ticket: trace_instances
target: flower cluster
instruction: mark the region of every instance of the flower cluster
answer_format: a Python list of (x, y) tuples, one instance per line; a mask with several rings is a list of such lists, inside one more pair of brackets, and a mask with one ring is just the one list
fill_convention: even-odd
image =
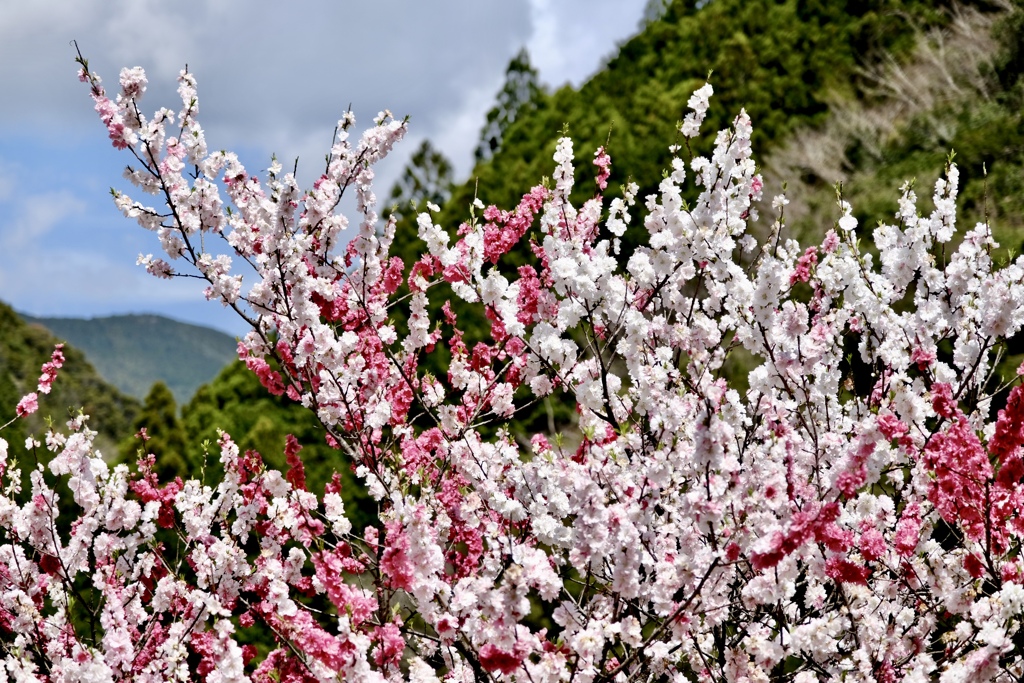
[[(122, 93), (112, 101), (82, 63), (115, 146), (128, 146), (140, 165), (128, 178), (169, 205), (158, 209), (119, 195), (118, 206), (158, 236), (171, 263), (182, 259), (210, 284), (206, 295), (238, 310), (253, 326), (238, 351), (267, 387), (316, 411), (332, 444), (347, 452), (379, 507), (379, 524), (356, 530), (344, 515), (345, 492), (336, 478), (321, 495), (307, 490), (296, 442), (287, 444), (288, 474), (266, 469), (258, 455), (221, 438), (222, 482), (159, 482), (145, 457), (137, 473), (104, 463), (82, 418), (47, 436), (50, 471), (34, 470), (31, 493), (6, 485), (0, 498), (0, 619), (7, 676), (23, 680), (161, 680), (266, 681), (362, 680), (697, 681), (1013, 681), (1022, 677), (1024, 393), (1015, 377), (1004, 408), (990, 378), (1007, 341), (1024, 325), (1024, 260), (996, 267), (991, 230), (980, 223), (955, 243), (958, 171), (951, 163), (936, 185), (931, 214), (920, 214), (912, 188), (904, 186), (895, 222), (874, 230), (875, 254), (860, 248), (861, 229), (848, 203), (822, 243), (806, 248), (776, 235), (760, 246), (747, 232), (762, 186), (750, 150), (751, 123), (742, 111), (706, 157), (675, 158), (637, 225), (636, 186), (607, 201), (608, 151), (597, 151), (598, 194), (575, 207), (573, 144), (559, 141), (551, 185), (534, 188), (510, 211), (492, 207), (452, 232), (423, 213), (417, 226), (427, 252), (409, 268), (389, 253), (396, 224), (378, 225), (371, 170), (406, 130), (385, 111), (356, 144), (349, 140), (352, 117), (343, 118), (324, 173), (306, 193), (276, 165), (262, 182), (229, 153), (209, 152), (198, 124), (195, 80), (182, 72), (176, 137), (167, 134), (171, 111), (145, 119), (135, 106), (146, 84), (140, 69), (122, 73)], [(578, 420), (570, 432), (516, 438), (510, 420), (534, 400), (550, 397), (575, 403)], [(435, 297), (458, 298), (490, 323), (490, 338), (470, 345), (451, 302), (431, 306)], [(681, 133), (697, 136), (712, 90), (707, 85), (694, 94)], [(358, 226), (335, 211), (347, 189), (357, 195)], [(643, 230), (648, 239), (621, 258), (618, 236)], [(429, 374), (426, 360), (444, 348), (447, 376)], [(74, 501), (57, 500), (51, 478), (66, 476)], [(175, 275), (169, 262), (141, 257), (155, 276)], [(69, 531), (56, 528), (58, 508), (78, 513)], [(257, 277), (244, 283), (231, 258), (249, 263)], [(232, 257), (203, 250), (221, 236)], [(271, 642), (262, 652), (250, 647), (255, 632)], [(533, 260), (508, 264), (513, 249)]]
[[(64, 344), (57, 344), (51, 355), (51, 359), (42, 365), (37, 387), (37, 391), (49, 395), (53, 383), (57, 377), (59, 369), (63, 367), (64, 359), (63, 350)], [(38, 410), (38, 393), (30, 392), (22, 397), (16, 405), (16, 419), (33, 414)], [(1, 429), (8, 425), (2, 425)]]

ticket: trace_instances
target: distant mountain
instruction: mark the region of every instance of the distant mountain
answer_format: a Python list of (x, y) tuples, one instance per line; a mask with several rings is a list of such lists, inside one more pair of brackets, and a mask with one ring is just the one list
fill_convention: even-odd
[[(40, 394), (40, 411), (26, 419), (16, 421), (0, 434), (9, 444), (15, 457), (27, 457), (23, 446), (26, 435), (43, 433), (47, 417), (52, 417), (56, 426), (61, 427), (70, 415), (81, 409), (90, 416), (89, 426), (98, 432), (97, 445), (103, 452), (112, 455), (116, 453), (116, 444), (128, 434), (140, 408), (139, 402), (104, 381), (88, 361), (83, 353), (71, 344), (63, 349), (66, 360), (49, 396)], [(0, 303), (0, 425), (14, 418), (15, 406), (22, 395), (36, 390), (41, 365), (48, 360), (58, 339), (46, 329), (34, 324), (28, 324), (7, 305)]]
[(156, 315), (121, 315), (86, 319), (70, 318), (36, 318), (24, 316), (27, 321), (44, 326), (55, 335), (82, 350), (101, 375), (120, 390), (139, 399), (144, 398), (155, 381), (162, 381), (171, 390), (178, 404), (187, 402), (201, 385), (210, 381), (229, 363), (237, 357), (235, 339), (224, 333), (208, 328), (184, 323)]

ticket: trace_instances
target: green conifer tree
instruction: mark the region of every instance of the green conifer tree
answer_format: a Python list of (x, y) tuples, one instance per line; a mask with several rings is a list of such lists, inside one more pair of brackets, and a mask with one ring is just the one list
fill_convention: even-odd
[(450, 196), (453, 183), (453, 169), (449, 160), (427, 140), (424, 140), (418, 149), (413, 153), (402, 174), (391, 189), (390, 198), (394, 212), (405, 218), (414, 218), (416, 213), (425, 209), (428, 202), (438, 205), (444, 204)]
[(140, 450), (155, 455), (155, 469), (162, 482), (179, 476), (184, 478), (195, 474), (186, 456), (186, 440), (184, 431), (177, 415), (177, 406), (171, 391), (163, 382), (155, 382), (151, 388), (144, 402), (143, 408), (133, 424), (133, 429), (137, 435), (145, 428), (146, 438), (130, 437), (121, 443), (121, 457), (129, 461), (134, 459)]
[(499, 92), (495, 106), (488, 112), (486, 123), (481, 131), (479, 144), (475, 151), (476, 161), (482, 161), (490, 158), (501, 148), (505, 132), (524, 111), (534, 108), (544, 92), (536, 70), (531, 64), (527, 50), (523, 48), (513, 58), (507, 67), (505, 84)]

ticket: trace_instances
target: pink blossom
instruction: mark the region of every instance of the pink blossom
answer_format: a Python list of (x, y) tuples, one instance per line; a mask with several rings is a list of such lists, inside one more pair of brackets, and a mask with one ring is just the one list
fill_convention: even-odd
[(986, 532), (985, 506), (986, 494), (986, 483), (992, 479), (993, 471), (987, 454), (965, 418), (959, 415), (944, 431), (936, 434), (928, 444), (923, 455), (924, 462), (935, 475), (935, 479), (929, 490), (929, 499), (946, 521), (960, 525), (970, 539), (980, 540)]
[(261, 383), (272, 395), (279, 396), (286, 392), (283, 384), (283, 380), (280, 373), (272, 369), (268, 363), (261, 358), (246, 355), (242, 359), (248, 368), (255, 373), (260, 380)]
[(905, 508), (897, 524), (894, 540), (894, 545), (898, 553), (904, 557), (910, 557), (915, 551), (920, 540), (920, 531), (922, 524), (920, 505), (916, 501)]
[(284, 451), (289, 469), (286, 478), (291, 485), (297, 489), (306, 490), (306, 477), (303, 464), (298, 454), (302, 447), (294, 436), (290, 434), (286, 438), (286, 442)]
[(770, 544), (770, 550), (753, 554), (751, 558), (752, 565), (757, 569), (769, 569), (775, 566), (785, 557), (794, 552), (804, 544), (813, 538), (831, 544), (838, 552), (846, 549), (852, 536), (837, 529), (834, 523), (839, 514), (839, 505), (833, 502), (819, 508), (811, 506), (806, 511), (802, 510), (794, 513), (788, 532), (775, 532)]
[(831, 578), (842, 583), (850, 583), (866, 585), (871, 573), (870, 569), (845, 559), (838, 555), (833, 555), (826, 563), (826, 574)]
[(38, 407), (38, 398), (36, 393), (32, 392), (21, 398), (16, 407), (16, 414), (20, 417), (24, 417), (37, 411)]
[(861, 553), (867, 561), (874, 561), (880, 558), (884, 555), (886, 548), (885, 541), (880, 531), (874, 528), (869, 528), (861, 534), (858, 546)]
[(834, 230), (829, 230), (826, 234), (825, 238), (822, 243), (822, 250), (826, 253), (834, 253), (838, 248), (840, 241), (838, 236)]
[(798, 259), (796, 267), (790, 278), (790, 285), (800, 282), (808, 282), (811, 276), (811, 271), (817, 262), (817, 249), (814, 247), (808, 247), (805, 253)]
[(948, 383), (935, 383), (932, 387), (932, 404), (933, 408), (938, 415), (943, 418), (952, 418), (958, 410), (956, 403), (953, 397), (952, 388)]
[(315, 622), (309, 612), (301, 608), (294, 616), (280, 620), (279, 628), (283, 628), (300, 650), (325, 665), (333, 672), (341, 672), (353, 662), (355, 645), (348, 640), (331, 635)]
[(338, 546), (333, 552), (319, 552), (312, 557), (317, 577), (324, 586), (331, 602), (341, 611), (351, 615), (353, 626), (357, 627), (371, 618), (378, 606), (377, 601), (372, 597), (364, 594), (358, 588), (351, 586), (344, 581), (345, 574), (358, 574), (364, 571), (365, 567), (352, 557), (350, 547), (346, 545)]
[(51, 360), (43, 364), (38, 384), (38, 391), (49, 395), (52, 384), (56, 379), (58, 370), (63, 366), (64, 360), (63, 350), (64, 344), (56, 344), (51, 356)]
[(503, 212), (493, 206), (487, 208), (484, 213), (484, 217), (488, 222), (484, 227), (484, 257), (492, 263), (496, 264), (499, 258), (518, 242), (533, 223), (534, 217), (548, 197), (548, 191), (542, 186), (537, 186), (523, 196), (519, 205), (511, 212)]
[(215, 669), (218, 656), (219, 648), (214, 634), (210, 632), (195, 632), (191, 635), (190, 642), (192, 648), (201, 658), (199, 664), (196, 669), (196, 673), (201, 676), (206, 676)]
[(415, 572), (409, 554), (409, 541), (400, 522), (396, 521), (390, 521), (385, 524), (386, 533), (384, 550), (381, 555), (380, 564), (381, 570), (387, 578), (390, 585), (398, 589), (410, 590)]
[(378, 643), (373, 655), (375, 663), (379, 666), (389, 666), (394, 667), (398, 666), (406, 644), (401, 635), (399, 624), (389, 623), (381, 627), (374, 627), (374, 640)]
[(994, 433), (988, 444), (988, 452), (995, 457), (1000, 466), (999, 477), (1001, 482), (1008, 486), (1020, 481), (1023, 474), (1020, 450), (1024, 442), (1024, 386), (1018, 385), (1011, 390), (1006, 407), (999, 411)]
[(604, 147), (602, 146), (595, 152), (594, 165), (598, 167), (599, 172), (596, 179), (596, 183), (599, 190), (603, 191), (607, 189), (607, 182), (610, 175), (611, 160)]
[(919, 370), (923, 371), (936, 361), (936, 355), (934, 351), (927, 351), (919, 347), (915, 347), (911, 355), (911, 362), (916, 363)]

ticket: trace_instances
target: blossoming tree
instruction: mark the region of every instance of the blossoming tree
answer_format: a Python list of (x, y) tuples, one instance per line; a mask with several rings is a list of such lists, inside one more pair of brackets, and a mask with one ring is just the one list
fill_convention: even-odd
[[(820, 246), (781, 240), (782, 219), (763, 243), (746, 233), (763, 186), (750, 153), (751, 123), (742, 111), (706, 157), (685, 158), (680, 148), (657, 192), (638, 205), (635, 185), (608, 199), (609, 153), (597, 149), (598, 187), (582, 207), (570, 204), (575, 159), (570, 139), (558, 142), (551, 183), (533, 188), (511, 210), (479, 206), (455, 233), (423, 213), (417, 225), (428, 250), (412, 265), (388, 256), (395, 226), (378, 224), (372, 170), (407, 128), (385, 112), (355, 141), (352, 116), (341, 119), (325, 173), (305, 192), (275, 163), (263, 181), (245, 170), (235, 155), (206, 148), (192, 73), (179, 76), (182, 109), (145, 117), (138, 106), (147, 84), (141, 68), (122, 70), (120, 94), (111, 99), (83, 59), (81, 72), (114, 145), (134, 155), (128, 178), (154, 203), (116, 195), (119, 209), (157, 235), (166, 256), (139, 258), (154, 276), (197, 275), (207, 281), (206, 296), (236, 310), (252, 326), (238, 353), (272, 393), (283, 393), (317, 413), (331, 443), (349, 455), (381, 509), (379, 526), (352, 529), (338, 484), (308, 492), (297, 444), (289, 441), (287, 474), (265, 469), (258, 452), (241, 453), (226, 433), (218, 445), (224, 480), (158, 482), (146, 457), (137, 471), (104, 462), (82, 417), (44, 437), (53, 459), (31, 473), (31, 492), (18, 489), (17, 463), (5, 463), (0, 501), (0, 627), (6, 676), (14, 680), (409, 681), (929, 681), (1017, 680), (1024, 672), (1022, 535), (1024, 400), (1018, 379), (995, 389), (991, 375), (1006, 342), (1024, 323), (1024, 261), (997, 268), (991, 231), (979, 223), (954, 248), (957, 169), (952, 163), (935, 186), (933, 213), (921, 216), (912, 187), (904, 186), (894, 223), (876, 228), (872, 253), (847, 203)], [(519, 409), (554, 392), (577, 403), (579, 440), (572, 448), (543, 433), (519, 444), (506, 427)], [(432, 295), (475, 304), (490, 323), (490, 339), (470, 347), (449, 304), (432, 319)], [(680, 134), (697, 137), (712, 91), (707, 84), (694, 94)], [(741, 387), (730, 385), (725, 363), (742, 353), (752, 367)], [(452, 355), (446, 378), (421, 368), (440, 344)], [(619, 239), (627, 229), (646, 231), (645, 244), (621, 259)], [(502, 257), (512, 249), (530, 250), (533, 264), (511, 269)], [(355, 193), (358, 225), (336, 210), (344, 192)], [(244, 644), (259, 629), (274, 642), (265, 652)], [(67, 478), (74, 500), (57, 500), (55, 477)], [(70, 530), (56, 528), (57, 510), (78, 514)], [(44, 371), (47, 387), (60, 365), (57, 354)], [(1011, 387), (1004, 409), (994, 409), (997, 391)], [(33, 395), (19, 404), (19, 414), (36, 408)]]

